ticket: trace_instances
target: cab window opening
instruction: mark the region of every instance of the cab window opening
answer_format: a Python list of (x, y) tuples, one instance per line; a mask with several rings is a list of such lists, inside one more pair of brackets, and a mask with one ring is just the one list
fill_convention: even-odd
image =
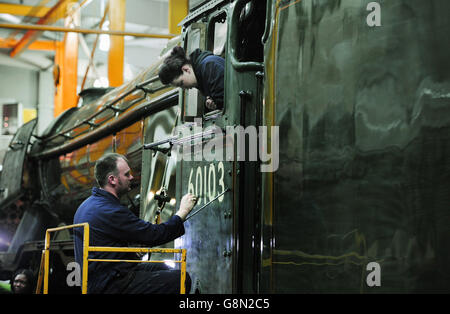
[(264, 54), (264, 48), (262, 42), (262, 38), (265, 30), (266, 18), (266, 1), (257, 0), (253, 0), (244, 5), (239, 16), (239, 23), (237, 40), (236, 45), (236, 57), (239, 62), (245, 62), (249, 61), (258, 62), (263, 62)]
[[(205, 52), (211, 53), (215, 56), (221, 57), (224, 61), (226, 58), (226, 46), (228, 26), (227, 19), (227, 14), (224, 10), (217, 13), (208, 20), (203, 19), (204, 23), (192, 23), (186, 31), (184, 48), (188, 56), (198, 48)], [(205, 91), (213, 93), (210, 95), (204, 95), (196, 88), (182, 91), (183, 97), (183, 122), (193, 122), (195, 118), (219, 114), (225, 109), (225, 101), (226, 97), (223, 91), (217, 104), (210, 105), (208, 98), (213, 99), (217, 96), (217, 86), (213, 82), (209, 87), (202, 85)], [(214, 82), (216, 78), (214, 76), (207, 81)], [(206, 72), (209, 75), (220, 72)], [(222, 81), (226, 80), (224, 72)]]

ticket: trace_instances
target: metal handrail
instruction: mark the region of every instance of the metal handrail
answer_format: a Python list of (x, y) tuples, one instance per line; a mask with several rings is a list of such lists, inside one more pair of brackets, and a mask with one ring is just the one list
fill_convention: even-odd
[(42, 282), (43, 282), (43, 294), (48, 294), (48, 283), (50, 247), (50, 233), (63, 230), (80, 227), (83, 227), (83, 251), (82, 290), (82, 294), (87, 294), (88, 268), (88, 262), (123, 262), (146, 263), (157, 263), (166, 262), (157, 260), (153, 261), (130, 260), (108, 259), (88, 259), (89, 252), (123, 252), (146, 253), (181, 253), (181, 259), (171, 261), (173, 262), (181, 264), (180, 285), (180, 294), (185, 294), (186, 264), (186, 249), (153, 248), (106, 247), (89, 246), (89, 223), (81, 223), (54, 228), (50, 228), (46, 230), (45, 243), (44, 250), (42, 251), (42, 255), (37, 286), (36, 289), (36, 294), (40, 294)]

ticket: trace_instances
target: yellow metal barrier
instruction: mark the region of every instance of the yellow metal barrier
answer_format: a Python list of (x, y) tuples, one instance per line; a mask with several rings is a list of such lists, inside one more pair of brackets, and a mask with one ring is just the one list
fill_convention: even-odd
[(50, 247), (50, 233), (72, 228), (83, 227), (83, 258), (82, 267), (83, 271), (82, 276), (82, 294), (87, 294), (88, 268), (88, 262), (122, 262), (145, 263), (161, 263), (166, 261), (121, 260), (111, 259), (88, 259), (89, 252), (124, 252), (147, 253), (181, 253), (181, 260), (174, 260), (175, 263), (181, 263), (180, 294), (185, 294), (186, 262), (186, 249), (175, 249), (159, 248), (155, 249), (147, 248), (111, 247), (101, 247), (89, 246), (89, 223), (80, 223), (82, 224), (77, 224), (47, 229), (45, 239), (45, 246), (42, 255), (41, 262), (36, 290), (36, 294), (40, 294), (42, 282), (42, 280), (44, 285), (43, 290), (43, 294), (48, 294), (48, 283)]

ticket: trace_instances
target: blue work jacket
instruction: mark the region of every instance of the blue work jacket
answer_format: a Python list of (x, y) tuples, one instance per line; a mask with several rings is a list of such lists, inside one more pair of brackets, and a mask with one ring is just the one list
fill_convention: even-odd
[[(131, 244), (142, 244), (150, 247), (160, 245), (172, 241), (185, 233), (182, 219), (176, 215), (172, 216), (168, 221), (160, 224), (153, 224), (140, 219), (125, 206), (112, 194), (102, 189), (94, 187), (91, 196), (84, 201), (78, 208), (74, 218), (74, 224), (88, 222), (90, 227), (89, 246), (125, 247)], [(116, 262), (89, 262), (88, 269), (88, 293), (101, 293), (105, 288), (110, 280), (121, 273), (127, 272), (136, 266), (136, 263)], [(91, 252), (88, 258), (105, 259), (136, 259), (136, 253), (96, 252)], [(75, 228), (74, 236), (75, 246), (75, 259), (82, 269), (83, 244), (83, 228)]]

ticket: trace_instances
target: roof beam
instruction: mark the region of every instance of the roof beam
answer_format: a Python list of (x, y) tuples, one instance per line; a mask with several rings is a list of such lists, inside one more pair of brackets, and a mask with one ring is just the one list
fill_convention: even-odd
[[(64, 34), (64, 39), (55, 56), (55, 63), (59, 69), (59, 84), (56, 90), (54, 108), (54, 116), (56, 117), (66, 110), (77, 105), (78, 99), (76, 91), (77, 91), (78, 65), (78, 46), (79, 42), (78, 34), (73, 32), (68, 32)], [(74, 26), (78, 26), (80, 23), (80, 16), (79, 11), (71, 10), (72, 13), (65, 19), (65, 27)], [(70, 4), (71, 6), (76, 4)]]
[(181, 27), (177, 25), (187, 16), (188, 12), (188, 0), (169, 0), (168, 7), (168, 24), (169, 32), (175, 34), (181, 34)]
[[(66, 14), (66, 8), (68, 3), (72, 2), (76, 2), (76, 0), (59, 0), (43, 17), (38, 20), (37, 24), (40, 25), (45, 24), (49, 24), (53, 23), (60, 18), (64, 17)], [(10, 53), (10, 57), (14, 57), (18, 55), (22, 52), (40, 35), (38, 31), (34, 30), (28, 30)]]
[[(35, 41), (28, 46), (28, 49), (32, 50), (45, 51), (53, 51), (57, 49), (58, 42), (56, 41)], [(12, 39), (10, 39), (0, 38), (0, 48), (13, 48), (18, 42), (18, 40)]]
[(21, 16), (27, 16), (43, 18), (48, 12), (50, 8), (43, 6), (38, 7), (25, 5), (16, 4), (4, 3), (0, 3), (0, 13)]
[[(122, 85), (123, 81), (124, 55), (124, 36), (110, 36), (110, 48), (108, 58), (108, 72), (109, 86), (116, 87)], [(126, 6), (125, 0), (109, 0), (109, 26), (111, 30), (116, 31), (124, 31), (125, 25), (125, 10)]]
[(89, 34), (105, 34), (123, 36), (131, 36), (138, 37), (155, 38), (170, 39), (176, 37), (176, 34), (158, 34), (142, 33), (128, 32), (105, 30), (90, 29), (61, 27), (46, 25), (40, 25), (18, 24), (0, 23), (0, 28), (16, 29), (29, 30), (44, 31), (67, 32), (71, 32)]

